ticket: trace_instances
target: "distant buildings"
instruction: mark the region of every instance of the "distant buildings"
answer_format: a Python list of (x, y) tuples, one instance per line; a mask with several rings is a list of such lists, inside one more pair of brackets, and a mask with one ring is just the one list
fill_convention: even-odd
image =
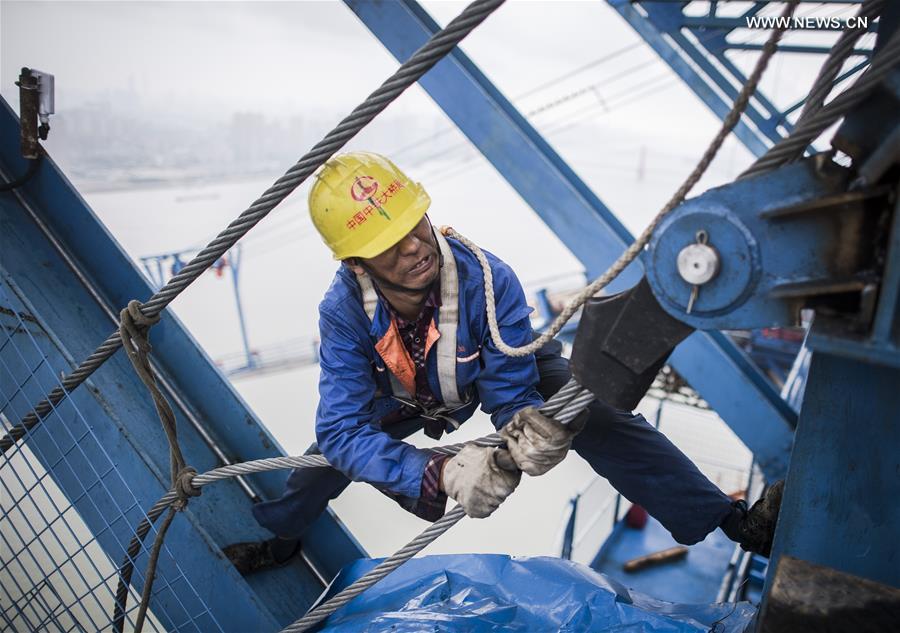
[[(288, 112), (277, 118), (253, 110), (200, 116), (196, 114), (180, 116), (171, 110), (150, 109), (131, 92), (126, 95), (111, 95), (70, 108), (60, 108), (51, 122), (52, 130), (44, 146), (82, 191), (175, 185), (192, 182), (228, 179), (275, 173), (286, 169), (326, 134), (337, 122), (332, 116)], [(434, 129), (435, 119), (414, 121), (405, 120), (399, 125), (373, 126), (366, 134), (373, 148), (389, 151), (415, 140), (425, 131)]]

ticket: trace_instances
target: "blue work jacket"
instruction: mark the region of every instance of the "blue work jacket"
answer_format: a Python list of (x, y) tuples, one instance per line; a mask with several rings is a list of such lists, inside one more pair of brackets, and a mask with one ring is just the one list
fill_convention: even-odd
[[(342, 265), (319, 306), (320, 346), (320, 398), (316, 416), (317, 445), (330, 463), (354, 481), (365, 481), (382, 489), (411, 498), (419, 498), (423, 472), (432, 453), (391, 437), (380, 428), (380, 419), (401, 406), (393, 397), (388, 373), (391, 360), (382, 356), (403, 347), (389, 308), (381, 298), (371, 322), (364, 311), (360, 287), (353, 272)], [(483, 274), (476, 257), (456, 240), (447, 238), (457, 263), (459, 286), (459, 314), (456, 374), (459, 394), (471, 394), (472, 402), (451, 415), (461, 423), (470, 417), (479, 404), (499, 430), (516, 411), (527, 406), (539, 406), (544, 402), (536, 389), (538, 374), (534, 355), (512, 358), (497, 350), (489, 334), (485, 305)], [(486, 253), (492, 269), (498, 322), (504, 341), (516, 347), (532, 342), (529, 308), (520, 284), (510, 267), (493, 255)], [(431, 391), (442, 401), (437, 375), (436, 347), (432, 345), (426, 355), (426, 368)], [(438, 333), (440, 329), (440, 307), (434, 317)], [(448, 422), (446, 432), (455, 430)]]

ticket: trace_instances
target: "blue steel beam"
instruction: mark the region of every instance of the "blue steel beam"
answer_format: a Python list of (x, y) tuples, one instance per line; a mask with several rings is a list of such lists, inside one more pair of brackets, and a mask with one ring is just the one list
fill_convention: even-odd
[[(590, 278), (599, 274), (634, 240), (622, 224), (516, 109), (460, 50), (456, 49), (419, 81), (426, 91), (519, 194), (583, 263)], [(788, 407), (768, 381), (725, 336), (717, 332), (697, 332), (684, 341), (674, 352), (670, 363), (707, 400), (751, 450), (768, 478), (782, 477), (786, 471), (796, 414)], [(374, 3), (363, 0), (344, 0), (352, 10), (398, 60), (404, 60), (438, 29), (436, 22), (413, 0)], [(642, 265), (635, 261), (619, 280), (618, 288), (632, 285), (641, 277)]]
[(897, 422), (897, 412), (900, 408), (900, 369), (841, 357), (814, 350), (781, 510), (767, 580), (770, 589), (780, 556), (788, 555), (900, 588), (900, 505), (897, 501), (900, 490), (900, 426)]
[(767, 589), (771, 587), (780, 556), (788, 555), (900, 588), (900, 506), (895, 502), (900, 496), (900, 427), (897, 423), (897, 412), (900, 408), (900, 256), (900, 200), (895, 205), (879, 299), (870, 336), (866, 338), (820, 327), (822, 318), (816, 318), (806, 343), (812, 351), (801, 412), (767, 579)]
[[(54, 163), (47, 157), (34, 177), (15, 193), (0, 193), (0, 270), (14, 282), (44, 326), (66, 349), (47, 351), (57, 369), (71, 369), (71, 360), (83, 360), (115, 327), (109, 313), (115, 314), (132, 298), (144, 300), (153, 292), (143, 276)], [(267, 630), (292, 622), (317, 597), (323, 586), (302, 561), (275, 572), (242, 579), (219, 549), (230, 542), (270, 537), (251, 519), (248, 496), (231, 480), (208, 486), (174, 522), (166, 546), (180, 558), (193, 586), (207, 589), (209, 609), (226, 631)], [(166, 311), (149, 336), (162, 374), (175, 390), (180, 442), (188, 463), (202, 472), (221, 464), (186, 418), (189, 413), (203, 424), (222, 451), (240, 461), (283, 455), (277, 443), (171, 312)], [(124, 354), (115, 355), (69, 398), (75, 398), (105, 450), (116, 457), (118, 471), (134, 490), (140, 508), (147, 509), (168, 489), (168, 447), (151, 401)], [(329, 511), (314, 524), (304, 542), (304, 552), (317, 563), (320, 573), (331, 578), (347, 563), (367, 554)], [(137, 508), (110, 531), (103, 516), (116, 516), (115, 504), (83, 516), (111, 559), (118, 563), (138, 518)], [(27, 167), (19, 152), (19, 122), (7, 103), (0, 98), (0, 177), (7, 181)], [(253, 483), (263, 498), (280, 496), (286, 471), (253, 476)], [(157, 587), (179, 582), (177, 576), (162, 568)], [(82, 491), (60, 480), (69, 499), (78, 498)], [(31, 406), (39, 400), (37, 392), (29, 396)], [(154, 604), (154, 609), (166, 609), (166, 604)], [(40, 440), (39, 425), (33, 434)]]

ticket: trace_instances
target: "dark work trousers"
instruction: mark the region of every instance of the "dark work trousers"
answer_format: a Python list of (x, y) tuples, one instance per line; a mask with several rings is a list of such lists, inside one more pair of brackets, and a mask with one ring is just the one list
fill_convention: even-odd
[[(589, 406), (590, 416), (583, 431), (574, 439), (572, 448), (629, 500), (642, 506), (668, 529), (679, 543), (692, 544), (702, 540), (731, 513), (731, 500), (699, 471), (687, 457), (641, 415), (615, 409), (597, 400)], [(298, 537), (324, 510), (330, 500), (338, 496), (350, 482), (342, 473), (330, 468), (294, 469), (287, 481), (285, 491), (279, 499), (254, 505), (253, 514), (259, 524), (281, 537)], [(560, 356), (562, 344), (552, 340), (535, 354), (540, 377), (538, 392), (547, 400), (570, 379), (568, 361)], [(400, 440), (422, 428), (422, 419), (412, 418), (383, 429)], [(314, 444), (306, 454), (319, 453)]]

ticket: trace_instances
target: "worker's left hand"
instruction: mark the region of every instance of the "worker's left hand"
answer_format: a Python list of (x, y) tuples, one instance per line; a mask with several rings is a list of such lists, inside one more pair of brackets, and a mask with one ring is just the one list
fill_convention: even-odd
[(570, 449), (573, 438), (582, 428), (586, 416), (582, 415), (567, 426), (542, 414), (535, 407), (527, 407), (516, 412), (511, 420), (501, 429), (500, 434), (506, 441), (508, 450), (519, 469), (532, 476), (542, 475), (562, 461)]

